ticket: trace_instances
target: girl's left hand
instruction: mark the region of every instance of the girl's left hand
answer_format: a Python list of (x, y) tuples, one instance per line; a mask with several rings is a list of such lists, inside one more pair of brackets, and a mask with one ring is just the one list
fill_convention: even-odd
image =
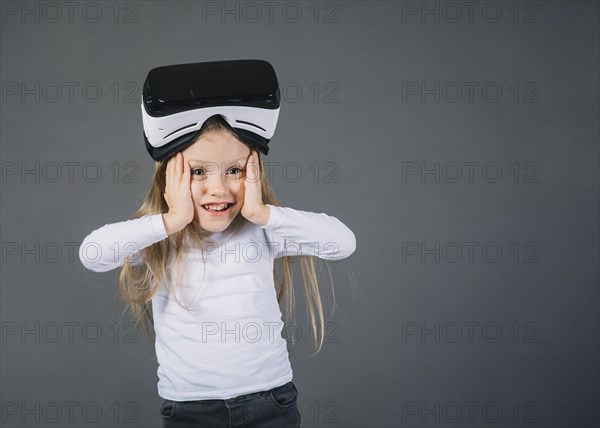
[(255, 223), (260, 220), (266, 207), (263, 203), (262, 198), (262, 190), (258, 160), (258, 156), (254, 150), (251, 150), (246, 166), (246, 171), (244, 183), (245, 189), (244, 205), (241, 210), (241, 214), (247, 219)]

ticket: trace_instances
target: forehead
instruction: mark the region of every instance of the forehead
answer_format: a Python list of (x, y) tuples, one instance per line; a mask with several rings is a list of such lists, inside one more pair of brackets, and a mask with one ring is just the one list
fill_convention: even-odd
[(241, 142), (232, 134), (226, 131), (210, 131), (205, 133), (192, 144), (182, 151), (185, 161), (208, 162), (232, 162), (245, 160), (250, 155), (250, 148)]

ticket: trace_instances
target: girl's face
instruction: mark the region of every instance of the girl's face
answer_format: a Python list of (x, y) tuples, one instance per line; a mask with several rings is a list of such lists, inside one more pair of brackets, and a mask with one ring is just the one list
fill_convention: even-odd
[[(204, 133), (198, 140), (182, 151), (185, 167), (191, 167), (191, 192), (195, 211), (194, 220), (204, 229), (210, 232), (221, 232), (225, 230), (240, 212), (244, 203), (245, 189), (244, 185), (246, 164), (250, 153), (250, 148), (241, 142), (229, 132), (223, 131), (210, 131)], [(221, 211), (211, 210), (206, 204), (218, 204), (212, 208), (220, 209), (220, 203), (227, 203), (227, 208)]]

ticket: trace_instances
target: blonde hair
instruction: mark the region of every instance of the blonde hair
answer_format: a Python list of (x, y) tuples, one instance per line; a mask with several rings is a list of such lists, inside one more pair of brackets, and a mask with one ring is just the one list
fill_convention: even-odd
[[(185, 248), (185, 242), (192, 242), (198, 246), (204, 255), (204, 244), (207, 234), (193, 221), (184, 228), (163, 240), (140, 250), (144, 262), (137, 265), (132, 264), (126, 259), (119, 276), (119, 292), (126, 302), (125, 311), (129, 309), (137, 327), (142, 328), (152, 343), (155, 343), (150, 333), (148, 321), (154, 324), (151, 314), (152, 297), (157, 293), (164, 281), (168, 289), (172, 289), (173, 285), (170, 274), (169, 260), (174, 255), (179, 274), (176, 284), (181, 287), (182, 265), (181, 261)], [(321, 261), (317, 256), (285, 256), (274, 260), (273, 274), (278, 304), (285, 298), (285, 320), (294, 322), (295, 299), (294, 295), (292, 263), (299, 258), (307, 301), (307, 313), (309, 318), (315, 352), (312, 356), (318, 354), (322, 348), (325, 329), (324, 325), (323, 304), (318, 284), (316, 266)], [(169, 212), (169, 208), (163, 196), (166, 186), (166, 172), (167, 160), (156, 162), (151, 185), (141, 205), (134, 214), (134, 219), (147, 215)], [(258, 152), (260, 173), (262, 184), (262, 203), (281, 206), (269, 184), (261, 156)], [(205, 121), (198, 137), (208, 131), (223, 131), (230, 132), (227, 122), (218, 114)], [(239, 229), (247, 220), (239, 213), (231, 224), (233, 231)], [(282, 283), (278, 284), (278, 263), (283, 271)], [(328, 263), (324, 263), (327, 267), (331, 280), (331, 274)]]

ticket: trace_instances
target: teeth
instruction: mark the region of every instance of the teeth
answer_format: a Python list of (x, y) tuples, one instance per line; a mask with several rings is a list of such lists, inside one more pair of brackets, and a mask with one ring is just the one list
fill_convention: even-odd
[(224, 203), (226, 204), (210, 205), (205, 205), (206, 208), (216, 211), (220, 211), (223, 210), (228, 207), (228, 204)]

